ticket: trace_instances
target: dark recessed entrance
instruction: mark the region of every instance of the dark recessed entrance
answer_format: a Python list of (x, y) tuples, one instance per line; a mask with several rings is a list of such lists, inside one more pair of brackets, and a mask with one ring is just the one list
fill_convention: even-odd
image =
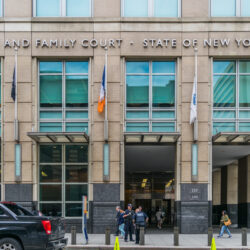
[(125, 148), (125, 204), (132, 203), (134, 208), (138, 207), (140, 205), (142, 206), (144, 211), (149, 215), (149, 224), (151, 228), (156, 228), (157, 222), (156, 217), (156, 213), (160, 208), (164, 216), (163, 221), (163, 228), (165, 227), (172, 226), (174, 222), (174, 212), (175, 190), (174, 181), (175, 167), (175, 145), (127, 145)]

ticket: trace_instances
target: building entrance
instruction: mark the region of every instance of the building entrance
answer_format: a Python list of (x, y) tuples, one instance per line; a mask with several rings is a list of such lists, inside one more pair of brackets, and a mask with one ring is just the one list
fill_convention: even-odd
[(157, 228), (157, 217), (161, 212), (162, 228), (167, 228), (173, 226), (174, 222), (174, 212), (175, 190), (175, 170), (174, 172), (175, 164), (175, 146), (164, 146), (148, 145), (146, 146), (126, 146), (125, 151), (125, 206), (129, 203), (131, 203), (135, 209), (139, 206), (143, 206), (143, 211), (146, 212), (149, 217), (149, 228)]

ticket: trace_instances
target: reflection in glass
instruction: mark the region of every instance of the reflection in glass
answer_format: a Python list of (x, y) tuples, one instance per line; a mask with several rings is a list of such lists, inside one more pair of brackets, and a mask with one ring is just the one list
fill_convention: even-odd
[(152, 62), (152, 68), (153, 74), (158, 73), (174, 74), (175, 72), (175, 63), (174, 61), (172, 62)]
[(178, 0), (154, 0), (154, 16), (157, 17), (178, 17)]
[(62, 182), (62, 166), (60, 165), (40, 165), (40, 182), (44, 183), (45, 182)]
[(41, 73), (62, 73), (62, 62), (40, 62), (39, 66), (40, 72)]
[(40, 122), (40, 132), (62, 132), (62, 123), (46, 122), (48, 123)]
[(71, 76), (66, 76), (66, 106), (69, 107), (88, 107), (88, 76), (81, 76), (69, 75)]
[(240, 123), (239, 126), (239, 131), (242, 132), (250, 132), (250, 122), (242, 122), (244, 123)]
[(235, 61), (214, 61), (213, 65), (213, 69), (214, 73), (235, 73), (236, 71), (236, 65)]
[(81, 217), (82, 215), (82, 204), (80, 203), (72, 203), (74, 204), (70, 203), (72, 204), (66, 204), (66, 217)]
[(45, 185), (40, 185), (40, 200), (43, 201), (62, 201), (62, 185), (57, 184), (55, 185), (43, 184)]
[(149, 132), (149, 123), (145, 122), (138, 123), (134, 122), (135, 123), (129, 122), (127, 122), (126, 127), (126, 131), (129, 132)]
[(87, 166), (77, 165), (66, 165), (66, 182), (76, 182), (81, 183), (88, 182), (88, 168)]
[(40, 162), (43, 163), (58, 163), (62, 162), (62, 146), (60, 145), (40, 145)]
[(87, 75), (88, 71), (88, 64), (87, 60), (86, 62), (73, 61), (71, 62), (67, 62), (65, 63), (66, 67), (66, 74), (67, 74), (71, 73), (69, 74), (75, 73), (73, 74), (82, 73), (80, 74), (86, 73)]
[(143, 62), (127, 62), (126, 65), (126, 73), (129, 74), (138, 74), (136, 73), (144, 74), (148, 74), (149, 72), (149, 62), (145, 62), (141, 61)]
[(148, 107), (149, 99), (149, 76), (127, 76), (127, 107)]
[(242, 107), (250, 107), (250, 76), (244, 75), (245, 76), (240, 76), (240, 80), (239, 93), (239, 106)]
[(173, 123), (163, 123), (155, 122), (153, 123), (152, 124), (152, 132), (174, 132), (175, 130), (175, 123), (171, 122)]
[(213, 125), (213, 134), (216, 134), (220, 132), (234, 132), (235, 130), (235, 123), (231, 122), (224, 123), (222, 122), (214, 122)]
[(148, 15), (148, 0), (135, 0), (137, 1), (131, 0), (124, 0), (124, 16), (127, 17), (147, 17)]
[(214, 98), (214, 107), (235, 107), (235, 100), (236, 92), (235, 88), (236, 84), (236, 77), (234, 76), (225, 75), (223, 76), (216, 76), (218, 75), (214, 76), (213, 84)]
[(82, 200), (82, 196), (87, 196), (88, 192), (88, 186), (86, 185), (74, 185), (66, 184), (65, 193), (66, 191), (66, 201), (80, 201)]
[(62, 205), (60, 204), (52, 203), (54, 204), (49, 204), (41, 203), (40, 206), (40, 211), (41, 211), (43, 215), (47, 216), (60, 217), (62, 216)]
[[(242, 73), (250, 73), (250, 61), (240, 61), (239, 64), (239, 72)], [(249, 2), (250, 4), (250, 1)]]
[(153, 76), (153, 107), (174, 107), (175, 105), (175, 76)]
[(86, 145), (66, 145), (66, 162), (69, 163), (87, 163), (88, 161), (88, 146)]
[(40, 107), (62, 107), (62, 76), (54, 75), (41, 75), (40, 78)]

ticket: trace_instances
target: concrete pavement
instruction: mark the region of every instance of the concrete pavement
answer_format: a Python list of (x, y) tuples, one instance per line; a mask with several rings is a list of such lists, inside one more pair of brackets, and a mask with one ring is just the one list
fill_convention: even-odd
[[(132, 242), (123, 242), (125, 241), (119, 237), (119, 242), (122, 249), (131, 249), (135, 248), (146, 249), (173, 249), (173, 234), (145, 234), (145, 246), (139, 246)], [(112, 249), (114, 245), (115, 241), (115, 236), (111, 235), (111, 246), (105, 246), (105, 234), (89, 234), (89, 240), (88, 245), (85, 245), (85, 240), (83, 234), (77, 234), (77, 246), (71, 246), (71, 241), (70, 234), (66, 234), (66, 236), (69, 240), (68, 249), (104, 249)], [(206, 234), (194, 234), (196, 235), (188, 234), (180, 234), (179, 238), (179, 242), (180, 246), (178, 249), (211, 249), (207, 247), (208, 238)], [(234, 233), (232, 238), (230, 240), (225, 234), (223, 238), (216, 239), (217, 234), (214, 234), (216, 245), (219, 249), (250, 249), (250, 233), (248, 233), (248, 247), (241, 247), (241, 233)]]

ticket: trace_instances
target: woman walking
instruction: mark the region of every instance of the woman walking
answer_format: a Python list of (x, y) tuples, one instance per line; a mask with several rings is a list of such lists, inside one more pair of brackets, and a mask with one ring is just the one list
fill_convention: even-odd
[(120, 214), (121, 212), (118, 222), (119, 230), (121, 233), (121, 237), (124, 238), (125, 237), (124, 224), (124, 218), (123, 217), (125, 213), (123, 210), (120, 210)]
[(228, 238), (232, 238), (232, 236), (228, 227), (229, 227), (230, 224), (231, 226), (231, 221), (228, 216), (226, 211), (224, 209), (222, 212), (222, 216), (220, 222), (221, 229), (220, 232), (219, 236), (216, 237), (221, 238), (223, 236), (225, 229), (227, 233), (229, 235)]

